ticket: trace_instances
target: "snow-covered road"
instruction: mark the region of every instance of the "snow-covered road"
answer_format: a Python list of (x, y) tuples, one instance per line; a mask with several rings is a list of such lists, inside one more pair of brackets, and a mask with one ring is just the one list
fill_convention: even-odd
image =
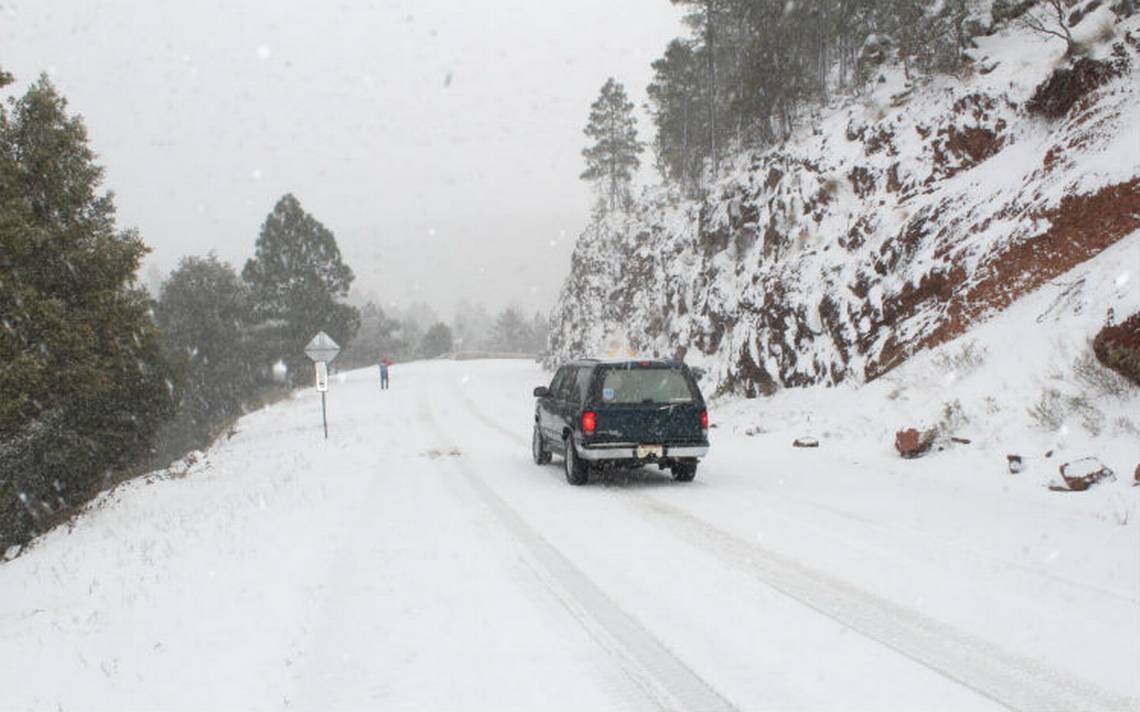
[[(1137, 709), (1140, 635), (1135, 562), (1135, 525), (1116, 526), (1033, 501), (997, 501), (978, 487), (957, 485), (944, 474), (905, 478), (866, 447), (774, 451), (767, 439), (732, 436), (724, 426), (712, 432), (713, 451), (693, 484), (678, 484), (653, 470), (603, 475), (582, 489), (565, 484), (559, 462), (540, 468), (530, 461), (531, 388), (549, 379), (536, 365), (514, 361), (410, 363), (393, 369), (391, 390), (381, 392), (371, 369), (334, 377), (329, 398), (330, 439), (321, 439), (319, 396), (309, 392), (243, 419), (237, 436), (219, 444), (184, 477), (140, 481), (118, 489), (68, 531), (54, 531), (21, 557), (0, 566), (0, 708), (7, 709), (824, 709)], [(1062, 540), (1040, 561), (1041, 533), (1059, 530)]]

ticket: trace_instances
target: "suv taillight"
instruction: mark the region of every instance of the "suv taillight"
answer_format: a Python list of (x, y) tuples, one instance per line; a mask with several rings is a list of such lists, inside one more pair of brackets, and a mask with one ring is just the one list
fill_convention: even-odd
[(707, 430), (709, 426), (708, 410), (702, 410), (699, 415), (699, 422), (701, 430)]
[(587, 411), (582, 413), (581, 418), (581, 428), (583, 435), (593, 435), (596, 430), (596, 413), (592, 411)]

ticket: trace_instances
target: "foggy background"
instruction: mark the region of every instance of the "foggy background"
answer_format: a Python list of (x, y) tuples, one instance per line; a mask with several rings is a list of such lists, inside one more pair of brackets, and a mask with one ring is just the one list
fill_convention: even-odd
[(668, 0), (455, 0), (304, 2), (293, 0), (171, 2), (147, 0), (0, 0), (0, 62), (17, 77), (15, 95), (44, 70), (85, 121), (119, 209), (120, 226), (136, 226), (153, 250), (143, 271), (148, 282), (165, 277), (182, 256), (213, 251), (239, 269), (252, 254), (261, 223), (282, 193), (294, 192), (305, 209), (334, 231), (345, 259), (355, 272), (354, 296), (389, 305), (424, 301), (449, 321), (460, 298), (483, 302), (493, 311), (510, 304), (546, 311), (557, 295), (577, 233), (585, 225), (593, 200), (589, 185), (578, 179), (588, 109), (608, 75), (623, 83), (639, 110), (639, 137), (647, 142), (651, 133), (642, 106), (653, 60), (681, 30), (680, 13)]

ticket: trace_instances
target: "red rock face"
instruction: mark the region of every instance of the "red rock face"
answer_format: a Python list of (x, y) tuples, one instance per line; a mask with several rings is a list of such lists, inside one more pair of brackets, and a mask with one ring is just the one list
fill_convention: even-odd
[(1058, 68), (1049, 79), (1038, 87), (1034, 95), (1027, 104), (1027, 109), (1032, 113), (1039, 114), (1049, 118), (1059, 118), (1067, 114), (1077, 102), (1094, 90), (1120, 74), (1121, 68), (1117, 61), (1104, 62), (1085, 57), (1080, 59), (1070, 68)]
[(1043, 234), (991, 253), (973, 275), (953, 263), (944, 271), (931, 272), (884, 303), (884, 313), (890, 316), (888, 328), (913, 314), (932, 298), (945, 305), (940, 317), (928, 334), (916, 344), (890, 340), (879, 358), (868, 364), (866, 375), (870, 380), (891, 370), (916, 350), (935, 347), (964, 333), (986, 312), (1007, 307), (1015, 300), (1091, 258), (1140, 227), (1140, 181), (1139, 177), (1123, 184), (1107, 187), (1092, 195), (1065, 197), (1058, 208), (1040, 215), (1053, 226)]

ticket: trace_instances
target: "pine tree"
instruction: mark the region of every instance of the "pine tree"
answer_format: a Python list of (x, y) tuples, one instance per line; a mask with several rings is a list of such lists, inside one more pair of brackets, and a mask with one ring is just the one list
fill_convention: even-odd
[(728, 88), (736, 85), (725, 71), (725, 57), (734, 53), (722, 37), (733, 25), (733, 12), (739, 13), (740, 0), (671, 0), (672, 4), (688, 6), (691, 10), (685, 20), (697, 36), (700, 47), (698, 55), (703, 61), (705, 72), (701, 95), (704, 105), (706, 150), (714, 178), (719, 168), (721, 153), (721, 140), (725, 125), (723, 120), (725, 99), (729, 94)]
[(255, 249), (255, 256), (246, 263), (241, 275), (250, 288), (254, 318), (260, 325), (258, 330), (265, 347), (258, 359), (263, 367), (281, 359), (287, 364), (292, 382), (301, 383), (311, 364), (302, 352), (309, 339), (319, 331), (325, 331), (340, 345), (345, 346), (352, 340), (360, 326), (360, 315), (355, 308), (338, 301), (346, 297), (354, 277), (352, 271), (343, 261), (333, 233), (302, 208), (300, 202), (290, 193), (280, 199), (263, 224)]
[(492, 348), (502, 351), (513, 352), (524, 351), (530, 347), (533, 339), (531, 327), (518, 309), (510, 306), (498, 316), (492, 329), (491, 340)]
[(700, 176), (700, 166), (707, 154), (705, 150), (707, 130), (701, 98), (701, 86), (699, 60), (689, 42), (677, 38), (669, 44), (663, 57), (653, 62), (654, 80), (646, 89), (656, 130), (654, 145), (658, 170), (668, 180), (680, 185), (687, 194), (694, 195)]
[(186, 257), (162, 285), (161, 294), (155, 308), (155, 317), (162, 334), (163, 344), (171, 361), (181, 367), (185, 375), (185, 387), (180, 397), (178, 414), (164, 436), (165, 446), (186, 449), (204, 446), (217, 432), (219, 428), (241, 414), (244, 401), (254, 393), (254, 365), (249, 334), (250, 312), (248, 289), (232, 267), (212, 254), (206, 257)]
[(419, 355), (424, 358), (435, 358), (452, 350), (452, 333), (450, 328), (442, 322), (437, 322), (428, 329), (420, 343)]
[(338, 369), (375, 365), (382, 358), (401, 360), (407, 355), (408, 346), (399, 335), (400, 325), (398, 321), (372, 302), (368, 302), (360, 310), (360, 327), (355, 337), (337, 359)]
[(0, 546), (27, 538), (59, 509), (75, 506), (96, 492), (108, 470), (146, 456), (157, 428), (172, 411), (171, 370), (163, 358), (156, 328), (149, 318), (150, 296), (135, 284), (137, 268), (147, 249), (136, 233), (117, 229), (112, 195), (99, 193), (103, 170), (95, 162), (81, 118), (67, 115), (67, 102), (43, 76), (23, 96), (0, 108), (0, 345)]
[(640, 165), (638, 156), (643, 149), (643, 144), (637, 140), (635, 119), (633, 115), (634, 104), (628, 100), (623, 86), (610, 78), (602, 87), (599, 97), (592, 105), (588, 123), (584, 131), (595, 143), (582, 151), (588, 167), (581, 175), (581, 179), (599, 182), (606, 197), (609, 210), (616, 210), (628, 196), (633, 173)]
[(531, 342), (529, 350), (538, 353), (543, 353), (547, 351), (550, 328), (549, 322), (546, 316), (540, 312), (536, 312), (533, 318), (531, 326)]

